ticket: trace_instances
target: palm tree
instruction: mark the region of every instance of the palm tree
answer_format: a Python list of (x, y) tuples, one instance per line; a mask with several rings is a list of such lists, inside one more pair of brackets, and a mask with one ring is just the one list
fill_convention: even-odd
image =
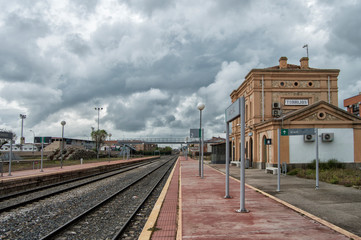
[(96, 142), (96, 146), (97, 158), (99, 158), (99, 148), (102, 143), (104, 143), (108, 135), (108, 133), (103, 129), (99, 130), (95, 130), (92, 126), (91, 130), (92, 128), (91, 136), (93, 141), (94, 140)]

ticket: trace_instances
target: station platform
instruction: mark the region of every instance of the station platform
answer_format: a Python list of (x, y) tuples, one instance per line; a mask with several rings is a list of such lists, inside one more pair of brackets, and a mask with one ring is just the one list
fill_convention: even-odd
[(138, 161), (147, 158), (133, 158), (135, 159), (125, 160), (117, 160), (88, 163), (71, 165), (64, 165), (61, 169), (60, 166), (56, 167), (53, 167), (43, 168), (43, 172), (39, 169), (35, 169), (16, 171), (12, 171), (10, 176), (8, 172), (4, 172), (2, 177), (0, 177), (0, 183), (4, 183), (8, 181), (16, 180), (17, 179), (22, 179), (37, 176), (49, 175), (54, 174), (74, 171), (76, 170), (87, 169), (106, 165), (110, 165), (119, 164), (127, 162), (128, 163), (134, 161)]
[(245, 195), (245, 208), (250, 212), (246, 213), (240, 213), (235, 210), (240, 210), (240, 181), (230, 177), (230, 198), (225, 200), (225, 175), (221, 172), (206, 165), (204, 167), (204, 176), (202, 180), (198, 175), (198, 161), (188, 158), (180, 157), (173, 173), (147, 222), (139, 239), (165, 240), (170, 239), (197, 239), (204, 240), (227, 239), (321, 239), (329, 240), (335, 239), (361, 239), (355, 235), (326, 222), (293, 206), (275, 198), (260, 190), (247, 185)]

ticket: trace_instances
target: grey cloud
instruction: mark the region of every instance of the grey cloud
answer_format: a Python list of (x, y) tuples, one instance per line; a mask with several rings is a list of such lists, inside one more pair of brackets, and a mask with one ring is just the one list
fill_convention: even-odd
[(359, 31), (361, 19), (360, 10), (361, 12), (361, 3), (356, 1), (351, 3), (346, 2), (346, 4), (337, 9), (333, 15), (329, 26), (331, 31), (329, 40), (326, 46), (330, 52), (332, 52), (335, 54), (347, 55), (350, 57), (360, 57), (361, 53), (360, 43), (361, 41), (361, 31)]
[(161, 10), (165, 10), (174, 5), (176, 1), (172, 0), (119, 0), (120, 3), (126, 2), (129, 6), (131, 8), (139, 10), (143, 12), (148, 15), (151, 15), (154, 11)]
[(48, 25), (40, 19), (29, 18), (12, 13), (5, 18), (4, 26), (0, 28), (0, 38), (2, 39), (2, 43), (0, 46), (0, 78), (4, 81), (12, 81), (26, 82), (24, 81), (36, 82), (43, 81), (49, 74), (49, 68), (43, 68), (48, 65), (44, 59), (39, 56), (38, 48), (36, 42), (37, 39), (46, 35), (49, 31)]
[[(199, 112), (196, 107), (198, 101), (205, 101), (204, 124), (210, 133), (222, 131), (224, 124), (221, 117), (230, 101), (229, 95), (242, 81), (245, 75), (253, 68), (278, 65), (279, 56), (287, 56), (290, 63), (296, 64), (304, 54), (303, 44), (308, 43), (312, 49), (310, 63), (315, 67), (327, 67), (331, 65), (341, 69), (340, 92), (347, 88), (360, 74), (358, 70), (360, 50), (358, 46), (361, 37), (357, 30), (360, 7), (359, 3), (349, 3), (314, 1), (255, 1), (217, 0), (201, 2), (194, 1), (136, 0), (114, 1), (111, 9), (105, 9), (102, 1), (75, 0), (65, 4), (53, 17), (54, 6), (52, 1), (13, 1), (0, 5), (4, 9), (0, 18), (0, 36), (2, 40), (0, 47), (0, 100), (10, 105), (10, 101), (16, 102), (13, 112), (26, 110), (29, 116), (27, 126), (41, 127), (63, 118), (69, 118), (69, 124), (78, 124), (69, 129), (83, 129), (87, 134), (94, 121), (94, 105), (108, 107), (102, 118), (106, 126), (115, 128), (110, 130), (113, 134), (124, 132), (138, 134), (188, 134), (188, 129), (199, 126)], [(1, 88), (4, 83), (19, 82), (20, 86), (34, 94)], [(12, 125), (10, 115), (2, 116), (2, 121)], [(349, 57), (357, 59), (350, 64)]]
[(80, 57), (85, 57), (92, 52), (86, 41), (82, 38), (81, 34), (77, 33), (73, 33), (75, 34), (71, 34), (67, 35), (65, 42), (66, 47), (70, 50), (69, 51), (79, 56)]

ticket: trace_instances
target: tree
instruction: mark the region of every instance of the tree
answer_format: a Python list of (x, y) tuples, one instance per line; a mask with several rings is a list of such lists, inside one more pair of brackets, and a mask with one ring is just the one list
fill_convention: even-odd
[[(0, 129), (0, 132), (7, 133), (12, 133), (12, 139), (2, 138), (0, 138), (0, 148), (4, 145), (8, 143), (9, 142), (11, 141), (9, 140), (15, 141), (17, 137), (15, 133), (11, 131), (3, 129)], [(0, 154), (1, 156), (1, 151)]]
[[(0, 132), (12, 133), (12, 140), (15, 141), (17, 137), (15, 133), (11, 131), (4, 129), (0, 129)], [(4, 145), (8, 143), (10, 140), (11, 139), (0, 138), (0, 148)]]
[(102, 143), (104, 143), (108, 135), (108, 133), (104, 130), (103, 129), (95, 130), (92, 126), (91, 130), (92, 128), (91, 136), (93, 141), (94, 140), (96, 143), (96, 149), (97, 155), (99, 152), (99, 148)]

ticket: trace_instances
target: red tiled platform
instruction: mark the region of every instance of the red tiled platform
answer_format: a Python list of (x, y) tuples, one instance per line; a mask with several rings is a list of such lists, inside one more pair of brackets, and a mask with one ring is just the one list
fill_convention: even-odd
[(171, 181), (161, 209), (158, 218), (156, 227), (160, 229), (159, 231), (155, 231), (152, 236), (152, 240), (173, 240), (176, 238), (177, 224), (177, 220), (178, 216), (177, 211), (178, 202), (179, 182), (179, 161), (178, 161)]
[[(176, 239), (200, 239), (204, 240), (227, 239), (310, 239), (323, 239), (332, 240), (349, 239), (349, 238), (313, 220), (298, 213), (250, 188), (246, 187), (246, 209), (250, 211), (249, 213), (240, 213), (236, 212), (240, 207), (240, 183), (230, 177), (230, 191), (231, 199), (224, 199), (225, 193), (225, 175), (207, 166), (204, 169), (204, 177), (202, 180), (198, 175), (198, 161), (181, 159), (180, 163), (181, 195), (181, 212), (180, 227), (181, 235), (179, 232)], [(159, 216), (158, 223), (166, 222), (169, 228), (162, 229), (161, 225), (157, 226), (160, 230), (154, 232), (152, 239), (175, 239), (173, 232), (176, 222), (170, 223), (175, 215), (175, 202), (178, 175), (173, 175), (173, 182), (168, 190), (173, 204), (171, 207), (164, 203), (165, 216)]]

